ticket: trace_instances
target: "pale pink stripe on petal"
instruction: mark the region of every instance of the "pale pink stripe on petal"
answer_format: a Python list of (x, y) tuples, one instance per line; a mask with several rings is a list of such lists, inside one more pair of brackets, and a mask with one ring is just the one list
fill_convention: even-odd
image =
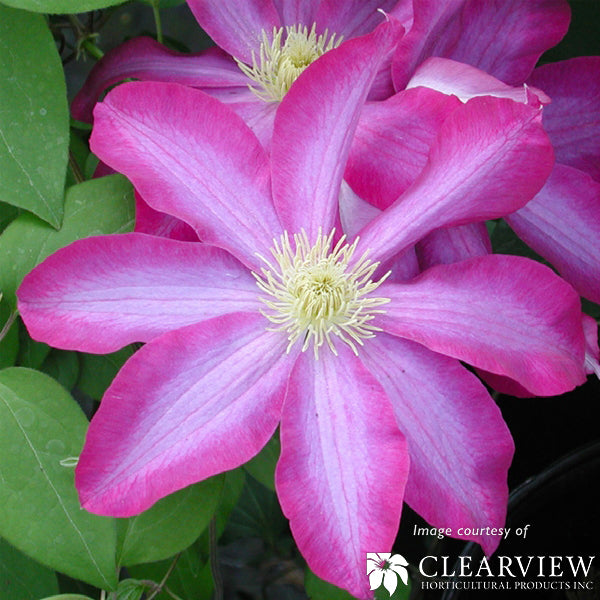
[(146, 82), (123, 84), (111, 92), (95, 109), (96, 120), (90, 143), (94, 152), (109, 165), (128, 176), (145, 201), (155, 209), (178, 217), (194, 227), (202, 240), (226, 248), (249, 266), (257, 266), (259, 262), (254, 253), (268, 254), (272, 239), (282, 232), (270, 198), (268, 157), (255, 136), (231, 109), (200, 91), (175, 84)]
[(566, 280), (570, 282), (581, 295), (597, 303), (600, 302), (600, 183), (591, 178), (588, 174), (568, 166), (557, 164), (546, 184), (535, 198), (524, 207), (506, 219), (515, 232), (535, 251), (550, 262)]
[(322, 578), (349, 591), (359, 599), (372, 598), (365, 570), (366, 552), (391, 550), (399, 523), (404, 488), (409, 466), (405, 440), (398, 430), (389, 401), (381, 387), (350, 349), (341, 343), (337, 358), (326, 347), (316, 361), (310, 351), (299, 356), (291, 376), (281, 424), (282, 453), (276, 471), (276, 488), (284, 514), (290, 519), (290, 526), (298, 547), (314, 572)]
[(286, 339), (281, 334), (265, 331), (266, 320), (260, 314), (234, 313), (165, 334), (140, 349), (125, 365), (106, 393), (90, 427), (76, 472), (76, 484), (83, 507), (94, 513), (122, 517), (137, 514), (171, 492), (244, 463), (255, 455), (271, 437), (279, 421), (288, 378), (294, 357), (285, 353)]
[(92, 110), (102, 93), (115, 84), (130, 78), (141, 80), (173, 82), (195, 87), (231, 87), (243, 90), (247, 84), (247, 78), (241, 71), (231, 57), (218, 48), (210, 48), (199, 54), (183, 54), (170, 49), (147, 37), (136, 37), (127, 41), (110, 51), (95, 65), (82, 88), (74, 98), (71, 107), (74, 118), (86, 122), (92, 122)]
[(146, 342), (166, 332), (216, 316), (236, 311), (258, 311), (262, 305), (258, 298), (258, 288), (249, 271), (226, 251), (206, 244), (182, 242), (135, 233), (89, 238), (78, 241), (52, 255), (27, 275), (18, 291), (19, 309), (32, 337), (60, 348), (97, 353), (111, 352), (132, 342)]
[(326, 53), (306, 69), (295, 82), (281, 102), (276, 114), (271, 154), (273, 169), (273, 198), (285, 229), (294, 234), (304, 228), (312, 240), (320, 228), (327, 233), (336, 221), (339, 190), (347, 157), (361, 109), (380, 62), (393, 48), (398, 31), (394, 23), (384, 23), (371, 34), (351, 40)]
[(498, 408), (480, 381), (455, 360), (431, 351), (416, 343), (380, 333), (375, 339), (367, 341), (360, 354), (362, 360), (382, 385), (391, 401), (397, 422), (408, 443), (411, 465), (405, 497), (406, 502), (432, 525), (438, 528), (452, 528), (454, 537), (473, 540), (481, 544), (487, 554), (492, 554), (500, 540), (496, 535), (456, 535), (459, 527), (480, 528), (504, 526), (508, 494), (507, 475), (514, 449), (509, 431)]
[[(454, 95), (464, 102), (474, 97), (485, 95), (508, 98), (517, 102), (528, 103), (527, 87), (523, 85), (514, 87), (506, 84), (482, 70), (467, 64), (448, 59), (437, 57), (432, 57), (423, 62), (418, 68), (406, 86), (409, 89), (421, 86), (450, 95)], [(541, 90), (529, 87), (529, 91), (535, 94), (541, 103), (548, 104), (551, 99)]]
[(439, 227), (464, 224), (504, 216), (524, 206), (543, 186), (553, 166), (553, 151), (547, 136), (542, 128), (540, 111), (507, 99), (488, 97), (474, 98), (451, 113), (440, 128), (438, 136), (431, 148), (429, 162), (411, 187), (392, 205), (362, 231), (359, 249), (370, 249), (376, 259), (384, 261)]
[(547, 267), (531, 260), (514, 256), (491, 255), (469, 259), (458, 263), (432, 267), (408, 284), (382, 284), (377, 294), (392, 299), (385, 307), (386, 312), (372, 322), (390, 333), (416, 341), (435, 351), (464, 361), (476, 367), (512, 378), (537, 395), (556, 395), (570, 390), (584, 381), (584, 341), (579, 297), (574, 290)]

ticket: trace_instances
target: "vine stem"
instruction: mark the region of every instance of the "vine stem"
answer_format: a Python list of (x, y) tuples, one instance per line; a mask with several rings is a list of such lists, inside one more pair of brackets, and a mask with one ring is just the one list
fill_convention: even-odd
[(9, 315), (9, 316), (6, 322), (0, 331), (0, 340), (1, 342), (10, 329), (14, 322), (18, 314), (16, 310)]
[(166, 582), (173, 571), (176, 565), (181, 553), (178, 553), (174, 558), (173, 562), (172, 562), (160, 583), (156, 587), (148, 597), (147, 600), (152, 600), (162, 591), (165, 586)]
[(156, 32), (157, 41), (163, 45), (163, 36), (161, 19), (159, 9), (159, 0), (151, 0), (151, 4), (154, 18), (155, 22)]

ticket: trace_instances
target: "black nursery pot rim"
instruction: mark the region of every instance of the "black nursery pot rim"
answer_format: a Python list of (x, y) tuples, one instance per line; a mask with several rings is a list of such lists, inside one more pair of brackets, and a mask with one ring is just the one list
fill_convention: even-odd
[[(584, 445), (566, 454), (555, 461), (548, 467), (536, 475), (529, 478), (519, 485), (510, 493), (507, 511), (507, 525), (511, 524), (525, 508), (525, 503), (534, 496), (538, 497), (545, 489), (555, 485), (562, 477), (574, 477), (577, 472), (593, 461), (600, 459), (600, 439)], [(458, 557), (471, 556), (484, 556), (481, 547), (475, 542), (468, 542)], [(441, 600), (458, 600), (461, 596), (461, 591), (448, 588), (441, 597)], [(454, 566), (458, 566), (460, 558), (458, 558)]]

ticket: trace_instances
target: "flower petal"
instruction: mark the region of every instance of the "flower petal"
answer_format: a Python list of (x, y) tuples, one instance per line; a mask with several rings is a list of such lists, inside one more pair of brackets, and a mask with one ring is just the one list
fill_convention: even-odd
[(156, 236), (183, 241), (198, 241), (198, 237), (194, 230), (186, 223), (172, 216), (153, 209), (143, 200), (139, 193), (135, 192), (135, 231), (139, 233), (145, 233)]
[[(429, 523), (438, 528), (450, 528), (456, 533), (459, 527), (503, 527), (508, 496), (507, 475), (514, 449), (510, 433), (499, 410), (479, 380), (455, 360), (431, 351), (411, 341), (380, 334), (361, 347), (361, 358), (384, 388), (392, 403), (397, 422), (408, 442), (411, 464), (406, 494), (406, 502)], [(498, 536), (454, 536), (479, 542), (487, 553), (492, 553), (499, 541)]]
[(365, 552), (377, 549), (391, 548), (396, 534), (401, 511), (404, 483), (408, 470), (408, 459), (404, 440), (396, 426), (389, 402), (379, 385), (348, 347), (342, 346), (337, 357), (326, 349), (316, 361), (310, 353), (300, 354), (291, 376), (281, 424), (282, 453), (276, 471), (276, 488), (284, 514), (290, 519), (290, 526), (298, 547), (312, 569), (319, 577), (348, 590), (358, 598), (370, 598), (368, 580), (364, 574)]
[(72, 101), (71, 110), (74, 118), (86, 122), (92, 122), (92, 110), (102, 93), (112, 86), (129, 78), (152, 81), (173, 82), (195, 87), (231, 87), (246, 88), (247, 78), (231, 58), (219, 48), (210, 48), (199, 54), (183, 54), (169, 49), (148, 37), (134, 37), (108, 52), (93, 68), (84, 85)]
[(545, 266), (531, 260), (515, 256), (492, 255), (469, 259), (458, 263), (432, 267), (408, 284), (382, 284), (377, 293), (392, 300), (386, 307), (386, 314), (378, 316), (373, 322), (389, 333), (414, 340), (437, 352), (462, 360), (476, 367), (512, 378), (537, 395), (555, 395), (566, 392), (583, 382), (584, 343), (579, 297), (571, 287)]
[(398, 581), (397, 574), (393, 571), (388, 570), (384, 571), (383, 584), (386, 590), (389, 592), (390, 596), (393, 594), (396, 589)]
[(593, 57), (580, 57), (546, 65), (535, 69), (528, 83), (540, 87), (552, 98), (552, 103), (544, 108), (543, 121), (555, 149), (557, 161), (585, 171), (600, 182), (600, 56)]
[[(438, 227), (464, 224), (503, 216), (520, 208), (540, 190), (551, 171), (553, 163), (553, 151), (547, 136), (541, 127), (539, 110), (502, 98), (480, 97), (474, 98), (451, 113), (440, 128), (438, 137), (431, 148), (429, 162), (418, 178), (400, 198), (362, 231), (359, 248), (370, 249), (376, 259), (384, 261)], [(527, 163), (528, 169), (520, 168)]]
[[(301, 24), (306, 25), (309, 29), (315, 21), (318, 8), (322, 0), (272, 0), (281, 18), (282, 25), (289, 26)], [(322, 30), (319, 27), (319, 32)]]
[(374, 590), (378, 589), (381, 585), (383, 581), (384, 573), (382, 569), (378, 569), (372, 571), (369, 575), (369, 580), (370, 590)]
[[(517, 102), (528, 103), (528, 97), (527, 88), (523, 85), (515, 87), (506, 84), (482, 70), (467, 64), (453, 60), (437, 57), (432, 57), (423, 62), (418, 68), (406, 86), (409, 89), (421, 86), (447, 94), (457, 96), (463, 103), (474, 97), (485, 95), (508, 98)], [(550, 99), (543, 91), (536, 88), (529, 88), (544, 105), (550, 103)]]
[(273, 134), (274, 120), (278, 103), (265, 102), (257, 97), (248, 87), (242, 92), (237, 91), (233, 94), (226, 88), (217, 90), (205, 89), (206, 93), (226, 104), (241, 117), (254, 133), (261, 143), (264, 149), (269, 152)]
[(360, 112), (379, 63), (393, 48), (398, 31), (396, 23), (383, 23), (372, 34), (351, 40), (324, 54), (301, 74), (281, 102), (275, 120), (272, 148), (272, 180), (274, 201), (285, 228), (291, 233), (305, 229), (310, 238), (315, 238), (320, 228), (326, 233), (332, 228), (337, 214), (338, 196), (347, 156)]
[(188, 5), (202, 28), (206, 31), (216, 44), (233, 56), (247, 63), (252, 64), (252, 51), (258, 58), (260, 45), (263, 31), (270, 35), (274, 27), (281, 27), (281, 22), (272, 0), (216, 0), (187, 0)]
[(416, 245), (420, 268), (424, 270), (438, 264), (449, 264), (473, 257), (486, 255), (492, 252), (490, 239), (485, 223), (475, 223), (471, 224), (434, 230)]
[(564, 0), (503, 0), (499, 2), (468, 2), (464, 0), (420, 0), (414, 3), (414, 25), (398, 48), (394, 61), (394, 81), (397, 89), (403, 89), (418, 65), (429, 56), (441, 56), (475, 66), (510, 85), (519, 85), (528, 77), (542, 53), (557, 44), (567, 31), (570, 17), (569, 4)]
[(581, 295), (597, 303), (600, 301), (600, 184), (585, 173), (570, 167), (557, 164), (546, 184), (533, 200), (524, 207), (506, 219), (515, 232), (535, 251), (550, 262), (566, 280), (570, 282)]
[(382, 12), (388, 13), (396, 4), (398, 0), (343, 0), (322, 0), (320, 4), (316, 19), (318, 27), (321, 31), (327, 28), (330, 33), (335, 33), (342, 36), (347, 40), (353, 37), (364, 35), (372, 31), (378, 25), (384, 21), (386, 17)]
[(194, 227), (202, 240), (228, 249), (248, 266), (258, 266), (257, 252), (267, 255), (273, 238), (282, 232), (270, 198), (268, 162), (266, 154), (255, 136), (235, 113), (218, 101), (200, 91), (175, 84), (146, 82), (136, 82), (122, 85), (112, 91), (95, 109), (95, 123), (90, 143), (94, 152), (109, 165), (128, 176), (145, 200), (155, 209), (178, 217)]
[(188, 243), (134, 233), (90, 238), (78, 241), (52, 255), (27, 275), (18, 291), (19, 311), (32, 337), (60, 348), (96, 353), (108, 353), (135, 341), (146, 342), (166, 332), (216, 316), (236, 311), (259, 310), (258, 289), (250, 272), (228, 253), (218, 248), (199, 243)]
[(381, 209), (389, 207), (415, 180), (427, 163), (431, 146), (437, 136), (439, 128), (448, 115), (460, 105), (457, 99), (428, 89), (415, 89), (399, 93), (384, 101), (366, 104), (362, 112), (349, 155), (344, 177), (360, 197)]
[(125, 365), (106, 393), (99, 409), (92, 421), (76, 471), (76, 484), (83, 507), (94, 513), (115, 516), (128, 516), (139, 513), (167, 494), (210, 476), (238, 466), (255, 455), (269, 439), (277, 426), (293, 356), (285, 354), (286, 337), (265, 330), (265, 318), (258, 314), (234, 313), (165, 334), (140, 349)]

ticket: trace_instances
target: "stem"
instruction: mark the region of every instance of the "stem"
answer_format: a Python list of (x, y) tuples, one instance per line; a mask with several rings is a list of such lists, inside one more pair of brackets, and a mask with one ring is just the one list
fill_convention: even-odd
[(173, 600), (183, 600), (183, 599), (173, 592), (167, 587), (165, 587), (164, 590)]
[(9, 315), (9, 316), (6, 322), (0, 331), (0, 341), (2, 341), (10, 329), (14, 322), (18, 314), (16, 310)]
[(82, 47), (95, 59), (99, 60), (105, 55), (94, 43), (89, 40), (91, 39), (86, 39), (82, 43)]
[(163, 36), (161, 19), (159, 9), (159, 0), (153, 0), (151, 2), (156, 29), (156, 36), (159, 43), (163, 44)]
[(158, 585), (148, 597), (147, 600), (151, 600), (157, 596), (161, 592), (165, 586), (167, 580), (171, 574), (175, 567), (179, 558), (181, 553), (178, 553), (174, 558), (173, 562), (172, 562), (160, 583)]
[(214, 600), (223, 600), (223, 584), (218, 562), (217, 536), (216, 525), (216, 520), (214, 516), (209, 523), (209, 556), (211, 571), (214, 583)]
[(81, 183), (85, 181), (85, 178), (74, 156), (73, 152), (69, 149), (69, 166), (77, 183)]

